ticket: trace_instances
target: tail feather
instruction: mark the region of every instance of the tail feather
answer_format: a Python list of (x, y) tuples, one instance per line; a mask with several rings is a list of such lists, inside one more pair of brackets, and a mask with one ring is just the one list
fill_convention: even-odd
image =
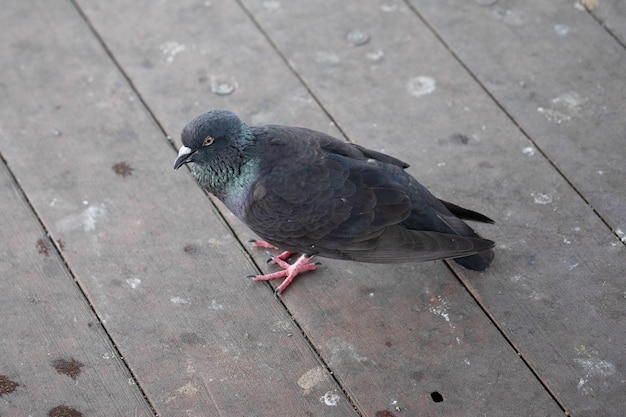
[(488, 217), (482, 214), (475, 211), (464, 208), (452, 203), (439, 199), (440, 202), (453, 214), (459, 218), (465, 220), (475, 221), (485, 223), (494, 224), (494, 221)]
[(455, 258), (454, 261), (468, 269), (481, 272), (486, 270), (490, 266), (492, 261), (494, 257), (494, 253), (492, 249), (473, 255), (459, 258)]
[[(478, 233), (460, 218), (494, 223), (488, 218), (478, 213), (450, 204), (454, 210), (453, 212), (447, 204), (446, 208), (452, 212), (453, 216), (438, 215), (439, 220), (458, 235), (473, 238), (483, 239)], [(454, 258), (454, 261), (468, 269), (476, 271), (485, 271), (490, 265), (494, 258), (494, 253), (493, 249), (489, 249), (469, 256)]]

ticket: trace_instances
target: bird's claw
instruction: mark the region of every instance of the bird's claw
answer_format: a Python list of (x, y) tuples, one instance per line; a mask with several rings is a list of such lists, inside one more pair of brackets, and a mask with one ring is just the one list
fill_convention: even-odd
[(255, 239), (251, 239), (247, 241), (249, 242), (247, 243), (251, 243), (253, 247), (262, 248), (264, 248), (276, 250), (279, 248), (277, 248), (273, 245), (265, 241), (258, 241)]
[(317, 269), (317, 263), (309, 263), (312, 257), (313, 256), (301, 255), (295, 263), (291, 264), (280, 258), (282, 254), (273, 258), (273, 262), (283, 269), (273, 273), (257, 276), (252, 279), (256, 281), (274, 280), (272, 279), (284, 278), (283, 282), (275, 289), (275, 296), (280, 295), (290, 284), (297, 275), (303, 272)]

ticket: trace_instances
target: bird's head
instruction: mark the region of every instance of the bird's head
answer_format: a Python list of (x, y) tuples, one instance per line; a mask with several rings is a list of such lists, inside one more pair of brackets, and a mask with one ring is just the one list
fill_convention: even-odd
[(183, 145), (180, 149), (174, 165), (175, 170), (188, 163), (192, 162), (200, 164), (210, 164), (237, 147), (238, 143), (246, 135), (247, 127), (236, 114), (226, 110), (214, 110), (199, 115), (186, 125), (182, 132), (181, 137)]

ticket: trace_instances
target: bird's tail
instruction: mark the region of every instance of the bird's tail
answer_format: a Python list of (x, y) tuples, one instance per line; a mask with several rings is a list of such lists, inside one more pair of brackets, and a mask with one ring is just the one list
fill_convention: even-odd
[[(437, 217), (451, 230), (455, 233), (461, 236), (483, 239), (477, 232), (461, 219), (471, 220), (486, 223), (493, 223), (493, 220), (479, 213), (442, 201), (446, 208), (451, 212), (453, 216), (447, 216), (442, 214)], [(468, 269), (476, 271), (485, 271), (490, 265), (494, 257), (493, 249), (489, 249), (469, 256), (454, 258), (454, 261)]]
[(476, 271), (485, 271), (490, 265), (494, 257), (494, 253), (492, 249), (473, 255), (459, 258), (455, 258), (454, 261), (468, 269)]
[[(454, 261), (471, 270), (478, 271), (484, 271), (489, 267), (494, 257), (494, 251), (491, 249), (474, 255), (454, 259)], [(467, 209), (446, 201), (439, 199), (440, 202), (453, 214), (460, 219), (475, 221), (485, 223), (494, 224), (493, 220), (477, 212)], [(476, 237), (481, 237), (470, 227), (466, 223), (459, 221), (452, 226), (447, 222), (449, 226), (459, 234), (463, 236)]]

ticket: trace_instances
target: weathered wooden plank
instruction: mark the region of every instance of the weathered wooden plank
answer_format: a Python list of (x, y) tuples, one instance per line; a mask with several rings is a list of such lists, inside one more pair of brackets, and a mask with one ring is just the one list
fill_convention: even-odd
[[(283, 295), (283, 300), (338, 379), (364, 415), (414, 415), (429, 415), (462, 416), (472, 412), (509, 414), (524, 408), (528, 415), (562, 415), (561, 411), (467, 294), (450, 275), (442, 263), (388, 266), (363, 264), (326, 259), (318, 259), (322, 264), (315, 273), (300, 277)], [(253, 233), (232, 218), (234, 228), (244, 241), (255, 237)], [(271, 255), (272, 251), (258, 251), (253, 255), (261, 262)], [(439, 393), (444, 401), (436, 402)]]
[(432, 23), (436, 30), (511, 116), (584, 196), (619, 236), (623, 237), (626, 230), (626, 184), (623, 180), (626, 176), (624, 128), (626, 89), (626, 50), (586, 12), (577, 9), (569, 2), (530, 1), (521, 3), (499, 2), (489, 8), (470, 2), (460, 5), (453, 1), (416, 0), (411, 3)]
[(153, 413), (115, 349), (57, 253), (56, 247), (63, 247), (63, 241), (53, 242), (48, 238), (8, 172), (4, 164), (0, 164), (0, 277), (0, 304), (1, 308), (0, 337), (0, 415), (7, 417), (32, 415), (69, 416), (149, 416)]
[[(528, 415), (558, 415), (560, 410), (470, 298), (442, 264), (406, 265), (391, 267), (369, 266), (325, 260), (316, 277), (306, 278), (290, 287), (284, 300), (363, 415), (416, 415), (517, 414), (524, 409)], [(184, 123), (196, 114), (208, 108), (225, 107), (235, 110), (251, 123), (297, 123), (329, 131), (327, 120), (294, 77), (287, 72), (276, 55), (259, 36), (245, 38), (253, 24), (229, 2), (210, 2), (206, 10), (195, 3), (180, 3), (173, 7), (150, 8), (150, 16), (137, 25), (137, 19), (129, 19), (122, 30), (110, 30), (122, 6), (124, 15), (134, 16), (146, 9), (141, 5), (80, 3), (94, 25), (168, 132), (176, 135)], [(329, 18), (328, 11), (338, 9), (331, 4), (265, 2), (256, 6), (255, 15), (273, 15), (276, 20), (268, 24), (268, 33), (310, 83), (311, 88), (326, 100), (336, 100), (331, 112), (342, 123), (345, 119), (353, 133), (364, 133), (354, 124), (363, 123), (362, 129), (370, 129), (376, 119), (380, 130), (391, 129), (398, 116), (384, 121), (365, 113), (371, 103), (358, 103), (365, 100), (380, 101), (380, 106), (396, 100), (397, 90), (386, 90), (376, 97), (341, 85), (358, 83), (359, 77), (349, 78), (335, 56), (334, 49), (346, 44), (341, 52), (361, 56), (369, 65), (376, 66), (381, 57), (377, 50), (358, 50), (345, 39), (346, 32), (359, 26), (336, 27), (336, 19), (349, 19), (360, 6), (353, 4)], [(226, 74), (238, 81), (238, 88), (228, 96), (212, 95), (201, 76), (193, 87), (186, 81), (197, 75)], [(242, 241), (254, 236), (227, 214)], [(181, 52), (174, 55), (161, 53), (158, 45), (177, 44)], [(129, 30), (131, 21), (137, 42), (129, 43), (119, 34)], [(396, 151), (412, 146), (411, 141), (397, 134)], [(318, 63), (307, 68), (301, 57), (309, 55)], [(261, 251), (254, 251), (255, 258), (261, 261), (267, 256)], [(434, 402), (432, 393), (441, 393), (444, 401)], [(396, 128), (408, 132), (408, 126), (398, 123)], [(342, 91), (329, 98), (328, 89)], [(388, 65), (393, 68), (399, 63), (395, 57)], [(360, 74), (362, 88), (368, 87)], [(204, 34), (209, 27), (212, 37)]]
[[(259, 292), (257, 284), (243, 278), (256, 270), (216, 211), (188, 175), (172, 172), (173, 150), (70, 2), (19, 1), (2, 11), (0, 47), (11, 57), (1, 61), (3, 102), (11, 104), (0, 112), (0, 150), (54, 240), (63, 242), (65, 260), (159, 415), (301, 415), (348, 416), (356, 414), (288, 315), (267, 288)], [(148, 8), (140, 8), (135, 15), (139, 19)], [(134, 39), (129, 31), (123, 37)]]
[[(412, 163), (412, 171), (442, 197), (485, 212), (496, 219), (497, 226), (481, 229), (500, 244), (495, 265), (481, 278), (463, 278), (561, 401), (576, 415), (619, 415), (626, 407), (623, 346), (614, 342), (625, 334), (622, 272), (626, 267), (624, 248), (585, 203), (498, 108), (411, 11), (402, 2), (342, 2), (342, 13), (327, 13), (338, 10), (334, 2), (286, 4), (269, 11), (264, 2), (246, 1), (260, 24), (349, 136), (365, 145), (400, 156)], [(449, 24), (458, 30), (458, 42), (465, 46), (477, 31), (498, 41), (503, 39), (487, 19), (466, 10), (478, 6), (471, 2), (446, 8), (448, 14), (457, 18)], [(609, 64), (606, 60), (620, 60), (622, 52), (610, 45), (616, 55), (602, 55), (603, 41), (591, 40), (597, 46), (595, 58), (605, 63), (591, 64), (579, 74), (585, 79), (610, 72), (620, 81), (616, 62)], [(617, 177), (624, 164), (616, 166), (624, 147), (616, 149), (615, 134), (605, 144), (614, 151), (604, 162), (579, 154), (582, 165), (601, 163)], [(518, 41), (497, 45), (474, 44), (472, 51), (522, 50)], [(359, 31), (369, 34), (370, 41), (356, 47), (347, 35)], [(499, 83), (487, 82), (490, 89), (514, 84), (520, 79), (498, 75)], [(610, 97), (611, 111), (621, 110), (617, 103), (621, 89), (614, 87)], [(558, 35), (554, 39), (543, 36), (544, 47), (555, 49)], [(607, 120), (608, 132), (617, 132), (616, 120)], [(324, 37), (305, 36), (323, 26)], [(298, 22), (289, 33), (284, 30), (285, 22)], [(462, 23), (475, 25), (474, 30), (462, 30)], [(589, 150), (599, 145), (594, 141), (589, 141)], [(619, 194), (623, 184), (610, 189)], [(431, 8), (435, 11), (441, 2), (432, 2)], [(580, 187), (592, 187), (591, 179)], [(590, 51), (586, 63), (595, 59)]]
[[(624, 110), (626, 51), (586, 13), (565, 2), (501, 2), (486, 8), (471, 3), (412, 1), (436, 31), (501, 104), (577, 188), (621, 238), (626, 222), (626, 205), (624, 129), (622, 121), (626, 114)], [(501, 289), (480, 286), (477, 290), (494, 311), (519, 334), (527, 333), (518, 325), (525, 321), (545, 322), (543, 335), (554, 347), (545, 351), (530, 339), (519, 344), (529, 354), (536, 355), (545, 370), (544, 374), (576, 415), (621, 415), (626, 407), (626, 393), (622, 347), (614, 344), (610, 335), (624, 335), (623, 291), (624, 247), (601, 231), (602, 224), (588, 221), (588, 216), (548, 191), (547, 183), (534, 200), (556, 210), (557, 218), (538, 228), (564, 234), (543, 240), (536, 231), (527, 235), (540, 247), (551, 247), (554, 274), (543, 268), (536, 271), (546, 278), (536, 279), (527, 270), (512, 276), (510, 284)], [(503, 298), (501, 293), (512, 294), (524, 287), (528, 297), (537, 297), (554, 303), (526, 314), (528, 306), (510, 309), (522, 300), (521, 295)], [(569, 372), (556, 365), (548, 351), (556, 351)], [(520, 308), (521, 322), (513, 325), (508, 315)], [(570, 265), (558, 274), (558, 263)], [(561, 277), (558, 283), (552, 283), (548, 276)], [(552, 317), (563, 318), (554, 323)], [(567, 236), (572, 232), (576, 241)]]
[[(184, 125), (198, 114), (213, 108), (240, 109), (248, 108), (247, 119), (256, 124), (272, 123), (279, 114), (292, 124), (304, 118), (323, 130), (337, 134), (311, 97), (289, 70), (235, 2), (225, 0), (200, 2), (192, 0), (186, 0), (171, 4), (155, 4), (148, 0), (136, 2), (117, 1), (110, 3), (88, 2), (78, 1), (84, 12), (92, 21), (143, 96), (150, 99), (150, 106), (169, 135), (178, 138)], [(120, 13), (131, 16), (142, 15), (140, 21), (119, 18)], [(131, 38), (124, 33), (133, 33)]]

